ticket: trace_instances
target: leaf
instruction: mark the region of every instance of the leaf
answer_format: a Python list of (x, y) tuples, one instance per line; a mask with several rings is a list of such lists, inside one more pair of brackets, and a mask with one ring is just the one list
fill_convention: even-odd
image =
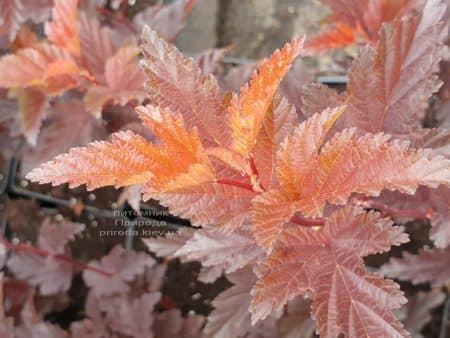
[(43, 119), (46, 117), (48, 108), (48, 100), (45, 94), (40, 90), (32, 88), (28, 88), (26, 89), (18, 89), (11, 92), (11, 97), (18, 99), (19, 105), (20, 120), (22, 131), (30, 145), (36, 146), (38, 136)]
[(159, 338), (170, 338), (174, 337), (185, 338), (196, 338), (201, 336), (201, 328), (203, 324), (204, 320), (204, 316), (194, 315), (189, 315), (185, 318), (182, 317), (180, 310), (176, 309), (172, 309), (156, 315), (154, 327), (155, 336)]
[(40, 23), (46, 20), (50, 16), (53, 3), (53, 0), (20, 0), (23, 6), (25, 14), (35, 23)]
[(0, 0), (0, 34), (6, 34), (9, 41), (12, 42), (16, 37), (20, 29), (22, 23), (26, 22), (30, 18), (34, 23), (39, 23), (43, 21), (48, 17), (50, 10), (52, 0)]
[(87, 147), (82, 147), (72, 148), (69, 153), (57, 156), (54, 160), (45, 163), (27, 174), (27, 179), (44, 183), (51, 183), (55, 185), (68, 182), (70, 187), (75, 187), (85, 183), (89, 190), (108, 185), (121, 186), (144, 183), (152, 177), (151, 169), (153, 160), (150, 156), (151, 147), (144, 138), (129, 131), (127, 132), (120, 132), (113, 134), (111, 143), (103, 141), (97, 141), (92, 143)]
[(177, 0), (165, 6), (160, 5), (152, 6), (140, 12), (132, 19), (138, 31), (141, 31), (145, 25), (148, 25), (164, 39), (168, 41), (174, 41), (177, 36), (185, 27), (187, 17), (195, 5), (196, 0)]
[[(370, 42), (377, 41), (379, 32), (384, 22), (391, 22), (402, 17), (406, 13), (420, 4), (423, 0), (369, 0), (365, 1), (343, 0), (322, 0), (322, 2), (330, 7), (333, 11), (331, 18), (331, 25), (322, 33), (311, 39), (313, 47), (310, 51), (318, 53), (331, 49), (345, 46), (351, 43), (351, 35), (358, 36)], [(321, 38), (325, 35), (329, 32), (336, 37), (329, 40)], [(344, 26), (345, 32), (341, 32)]]
[(251, 204), (251, 200), (256, 194), (251, 190), (224, 184), (216, 182), (215, 178), (208, 169), (200, 165), (193, 165), (187, 174), (181, 175), (176, 179), (168, 184), (163, 191), (153, 196), (160, 201), (162, 205), (168, 207), (171, 213), (178, 215), (184, 218), (190, 218), (192, 225), (196, 226), (205, 225), (217, 225), (223, 228), (232, 229), (239, 228), (247, 217)]
[(177, 49), (158, 37), (156, 33), (146, 26), (143, 32), (141, 48), (144, 58), (141, 64), (148, 79), (145, 85), (147, 95), (151, 102), (163, 109), (167, 109), (173, 114), (182, 114), (188, 128), (197, 127), (200, 135), (205, 146), (226, 144), (228, 139), (226, 128), (221, 127), (226, 117), (219, 88), (216, 80), (212, 75), (204, 76), (195, 61), (184, 57)]
[(298, 113), (300, 113), (302, 108), (301, 96), (304, 90), (313, 80), (313, 75), (302, 60), (298, 59), (293, 65), (291, 69), (287, 74), (283, 80), (280, 85), (280, 92), (282, 96), (286, 97), (289, 103), (293, 104), (296, 108)]
[(439, 306), (445, 301), (445, 294), (439, 290), (431, 290), (433, 291), (424, 292), (420, 291), (408, 299), (408, 303), (400, 311), (402, 314), (400, 318), (408, 331), (411, 333), (414, 338), (420, 338), (424, 336), (420, 332), (432, 319), (430, 311)]
[(345, 104), (346, 96), (345, 94), (341, 94), (325, 85), (321, 84), (317, 84), (313, 83), (305, 88), (302, 93), (301, 97), (302, 105), (301, 109), (304, 116), (308, 118), (312, 116), (317, 113), (321, 113), (328, 108), (335, 108)]
[(402, 258), (391, 258), (389, 262), (382, 266), (380, 272), (385, 275), (402, 280), (406, 280), (410, 281), (414, 284), (429, 282), (434, 287), (438, 287), (446, 285), (450, 282), (450, 266), (448, 262), (450, 255), (450, 248), (444, 249), (431, 249), (421, 250), (417, 256), (407, 252), (404, 253)]
[(331, 49), (343, 48), (354, 44), (356, 40), (355, 32), (353, 28), (343, 23), (338, 23), (327, 28), (320, 33), (305, 41), (305, 47), (306, 53), (312, 54), (312, 55), (326, 52)]
[(79, 29), (78, 33), (79, 35), (80, 51), (83, 64), (86, 68), (98, 81), (104, 82), (105, 65), (105, 61), (112, 57), (114, 53), (113, 47), (110, 35), (110, 29), (107, 27), (102, 27), (97, 17), (88, 15), (87, 13), (80, 11), (78, 15), (79, 21)]
[(201, 70), (203, 75), (207, 75), (212, 74), (215, 72), (222, 62), (225, 55), (229, 50), (231, 48), (212, 48), (214, 49), (209, 49), (197, 55), (196, 55), (195, 59)]
[(407, 302), (397, 284), (389, 280), (384, 280), (375, 274), (367, 272), (364, 268), (362, 257), (372, 254), (388, 251), (392, 245), (398, 245), (407, 241), (407, 237), (399, 227), (393, 227), (391, 222), (381, 218), (378, 214), (372, 212), (368, 213), (347, 207), (339, 210), (328, 219), (324, 227), (317, 230), (298, 227), (287, 228), (281, 235), (272, 253), (258, 268), (259, 279), (252, 291), (253, 299), (250, 307), (253, 323), (264, 318), (273, 310), (278, 310), (288, 301), (300, 294), (311, 295), (313, 302), (312, 313), (317, 322), (317, 330), (323, 337), (337, 337), (340, 333), (346, 336), (403, 337), (408, 335), (390, 311)]
[(439, 155), (450, 158), (450, 131), (446, 129), (440, 128), (435, 128), (429, 129), (423, 128), (418, 131), (416, 135), (411, 135), (412, 146), (415, 148), (432, 149), (434, 154)]
[(255, 64), (251, 62), (249, 62), (230, 68), (226, 74), (227, 75), (220, 76), (218, 80), (220, 84), (220, 88), (225, 92), (227, 91), (238, 92), (243, 85), (250, 80), (251, 77), (254, 72), (255, 68)]
[(212, 302), (214, 309), (208, 316), (206, 325), (204, 329), (204, 337), (224, 338), (233, 337), (244, 337), (251, 327), (250, 313), (248, 309), (251, 301), (250, 291), (256, 280), (254, 273), (251, 268), (245, 268), (226, 276), (233, 285), (233, 286), (219, 294)]
[(57, 47), (46, 43), (42, 43), (32, 48), (27, 48), (19, 50), (14, 54), (10, 54), (3, 56), (0, 60), (0, 71), (2, 74), (0, 81), (0, 87), (11, 88), (20, 87), (24, 88), (29, 87), (41, 87), (49, 95), (58, 95), (67, 90), (77, 86), (82, 76), (89, 76), (76, 63), (68, 52)]
[(315, 115), (299, 126), (293, 135), (284, 142), (278, 154), (278, 174), (281, 185), (281, 189), (272, 189), (258, 196), (253, 200), (252, 223), (258, 243), (269, 250), (279, 234), (297, 211), (308, 217), (319, 217), (323, 215), (323, 209), (326, 203), (344, 205), (351, 193), (360, 193), (370, 196), (378, 196), (383, 189), (395, 190), (405, 193), (413, 194), (420, 184), (435, 188), (441, 184), (448, 185), (450, 172), (448, 160), (438, 156), (432, 156), (429, 151), (410, 149), (407, 143), (389, 140), (389, 136), (382, 134), (357, 136), (355, 130), (349, 129), (337, 134), (327, 143), (323, 144), (329, 130), (333, 125), (343, 108), (338, 108)]
[(240, 95), (234, 95), (229, 106), (230, 122), (232, 137), (232, 148), (238, 153), (246, 157), (251, 153), (257, 141), (258, 135), (264, 119), (264, 117), (282, 80), (290, 68), (291, 65), (302, 49), (303, 43), (303, 39), (295, 39), (290, 43), (285, 45), (284, 49), (275, 51), (269, 59), (265, 61), (261, 67), (254, 73), (250, 82), (242, 87)]
[[(419, 188), (414, 196), (407, 196), (403, 194), (384, 191), (379, 198), (375, 199), (375, 203), (380, 203), (400, 210), (404, 209), (409, 210), (413, 210), (423, 214), (431, 221), (431, 227), (429, 237), (434, 243), (436, 247), (445, 248), (450, 245), (450, 211), (448, 201), (450, 198), (450, 188), (443, 186), (436, 189), (430, 189), (423, 187)], [(396, 222), (407, 222), (413, 218), (402, 218), (396, 217)]]
[(363, 132), (376, 133), (382, 131), (394, 134), (408, 134), (412, 129), (420, 127), (420, 121), (423, 117), (428, 98), (440, 88), (440, 83), (435, 75), (438, 64), (442, 56), (442, 45), (446, 35), (445, 25), (442, 20), (446, 7), (438, 0), (431, 0), (426, 3), (421, 16), (417, 15), (410, 15), (401, 20), (397, 20), (391, 25), (385, 26), (381, 33), (380, 40), (375, 50), (369, 47), (364, 49), (354, 63), (349, 75), (347, 106), (347, 110), (344, 115), (343, 127), (357, 127)]
[(141, 70), (138, 66), (138, 62), (139, 48), (132, 46), (120, 48), (115, 54), (106, 60), (105, 69), (105, 85), (94, 85), (90, 87), (84, 97), (84, 101), (87, 109), (96, 117), (100, 117), (102, 110), (106, 103), (110, 102), (124, 106), (129, 102), (133, 100), (140, 104), (145, 98), (145, 93), (142, 87), (144, 80), (144, 76)]
[(150, 256), (148, 254), (131, 251), (126, 251), (119, 245), (113, 248), (108, 255), (104, 256), (99, 262), (94, 261), (90, 263), (91, 266), (98, 267), (115, 274), (112, 277), (106, 276), (93, 271), (85, 270), (83, 273), (83, 278), (87, 286), (90, 287), (97, 297), (110, 296), (116, 294), (125, 293), (129, 291), (129, 287), (128, 283), (132, 282), (138, 275), (142, 275), (147, 267), (151, 267), (155, 264), (155, 260)]
[(8, 34), (9, 41), (13, 41), (20, 28), (22, 22), (26, 21), (22, 13), (22, 3), (18, 0), (0, 0), (0, 31), (4, 31)]
[(258, 176), (260, 183), (263, 187), (270, 187), (278, 185), (278, 180), (275, 174), (275, 161), (276, 153), (279, 149), (283, 140), (294, 131), (297, 120), (297, 114), (295, 109), (286, 99), (276, 96), (273, 101), (272, 104), (267, 111), (262, 122), (261, 129), (257, 137), (257, 143), (254, 148), (253, 153), (254, 164), (258, 170)]
[(106, 320), (113, 332), (121, 333), (127, 337), (136, 338), (153, 338), (152, 329), (154, 318), (154, 308), (161, 298), (161, 293), (157, 292), (152, 293), (144, 293), (141, 297), (134, 299), (130, 299), (125, 295), (113, 298), (104, 303), (100, 302), (100, 306), (102, 310), (106, 315)]
[(80, 43), (78, 35), (79, 28), (78, 25), (78, 0), (54, 0), (54, 6), (52, 10), (52, 21), (45, 23), (45, 32), (50, 42), (62, 49), (66, 50), (76, 57), (80, 56)]
[(251, 266), (256, 262), (263, 258), (264, 252), (259, 248), (254, 240), (250, 231), (242, 229), (237, 230), (231, 233), (221, 231), (213, 229), (200, 229), (195, 231), (193, 237), (187, 241), (184, 245), (173, 254), (173, 257), (181, 258), (182, 262), (189, 261), (200, 261), (203, 267), (211, 267), (219, 268), (226, 273), (231, 273), (247, 266)]
[(45, 322), (38, 316), (33, 299), (33, 295), (30, 295), (22, 311), (21, 316), (21, 325), (14, 330), (14, 337), (17, 338), (67, 338), (65, 332), (58, 326)]
[(186, 244), (186, 242), (192, 238), (194, 234), (194, 228), (185, 227), (176, 233), (171, 234), (167, 234), (164, 238), (143, 238), (142, 240), (149, 250), (158, 256), (158, 257), (175, 258), (174, 254)]
[(301, 297), (297, 297), (288, 303), (286, 309), (286, 313), (280, 320), (280, 330), (283, 337), (288, 338), (311, 338), (315, 330), (315, 322), (311, 318), (310, 314), (311, 302), (308, 300)]
[(105, 137), (106, 131), (103, 122), (93, 117), (90, 113), (86, 111), (82, 102), (78, 99), (66, 99), (65, 101), (56, 103), (51, 107), (47, 118), (40, 132), (36, 147), (25, 147), (21, 162), (21, 173), (27, 173), (39, 165), (51, 159), (55, 156), (69, 150), (71, 147), (87, 145), (91, 141)]
[(31, 253), (13, 253), (11, 257), (8, 261), (8, 268), (17, 278), (25, 281), (33, 286), (39, 287), (40, 294), (46, 296), (56, 294), (60, 292), (65, 292), (70, 288), (73, 274), (73, 268), (71, 264), (55, 258), (57, 254), (65, 254), (66, 247), (69, 240), (73, 240), (75, 235), (84, 230), (84, 225), (76, 223), (64, 223), (60, 225), (52, 224), (47, 220), (42, 225), (39, 233), (38, 242), (38, 247), (51, 255), (45, 257), (36, 255)]
[(74, 240), (75, 236), (85, 230), (85, 225), (80, 223), (64, 223), (59, 225), (50, 223), (47, 219), (43, 224), (40, 229), (37, 243), (39, 248), (55, 254), (62, 254), (66, 252), (65, 248), (69, 241)]

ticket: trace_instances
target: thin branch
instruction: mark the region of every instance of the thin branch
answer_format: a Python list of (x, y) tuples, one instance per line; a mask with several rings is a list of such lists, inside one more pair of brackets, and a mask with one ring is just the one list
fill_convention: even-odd
[(60, 254), (54, 255), (51, 253), (42, 249), (37, 248), (30, 245), (25, 244), (21, 243), (15, 244), (9, 242), (4, 239), (0, 239), (1, 243), (8, 249), (17, 252), (21, 252), (25, 253), (32, 254), (42, 257), (46, 257), (51, 256), (57, 260), (64, 262), (71, 265), (75, 268), (83, 270), (87, 270), (95, 272), (104, 275), (108, 277), (113, 277), (114, 273), (109, 272), (99, 268), (83, 263), (65, 255)]
[(223, 178), (225, 179), (217, 179), (216, 182), (221, 184), (233, 186), (248, 190), (253, 191), (255, 191), (254, 190), (251, 184), (245, 183), (242, 182)]
[(312, 219), (310, 218), (306, 218), (298, 214), (295, 214), (290, 220), (290, 222), (303, 226), (308, 227), (321, 226), (325, 225), (325, 219), (321, 218)]

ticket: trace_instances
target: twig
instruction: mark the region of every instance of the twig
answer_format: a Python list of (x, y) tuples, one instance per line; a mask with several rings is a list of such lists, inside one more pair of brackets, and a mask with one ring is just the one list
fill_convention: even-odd
[(99, 268), (83, 263), (65, 255), (60, 254), (54, 255), (51, 253), (42, 249), (37, 248), (26, 244), (20, 243), (17, 244), (11, 243), (0, 237), (0, 242), (8, 249), (12, 251), (25, 253), (32, 254), (42, 257), (47, 257), (51, 256), (57, 260), (64, 262), (71, 265), (75, 268), (92, 271), (103, 275), (109, 277), (113, 277), (114, 273), (109, 272)]

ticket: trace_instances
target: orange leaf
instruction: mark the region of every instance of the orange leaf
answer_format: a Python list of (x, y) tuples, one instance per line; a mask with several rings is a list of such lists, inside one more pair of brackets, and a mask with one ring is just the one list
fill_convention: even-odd
[(303, 45), (303, 39), (297, 38), (280, 50), (275, 51), (269, 59), (253, 74), (252, 78), (248, 84), (244, 85), (239, 96), (233, 96), (229, 109), (233, 148), (238, 153), (245, 157), (249, 156), (257, 141), (258, 134), (262, 125), (265, 115), (282, 80), (290, 68), (292, 63), (300, 52)]
[(51, 183), (55, 185), (68, 182), (70, 187), (75, 187), (84, 184), (91, 190), (102, 186), (113, 185), (117, 187), (135, 184), (145, 183), (153, 177), (152, 171), (153, 163), (152, 153), (153, 149), (144, 138), (129, 131), (127, 132), (120, 132), (113, 134), (111, 142), (100, 141), (94, 142), (86, 147), (72, 148), (69, 153), (63, 154), (33, 170), (27, 176), (28, 179), (42, 183)]
[(341, 48), (346, 47), (352, 45), (356, 42), (356, 38), (354, 29), (347, 25), (339, 22), (334, 25), (326, 29), (322, 32), (305, 41), (305, 45), (304, 47), (307, 53), (314, 55), (315, 54), (323, 53), (331, 49)]
[(48, 101), (45, 93), (37, 89), (29, 88), (27, 89), (18, 89), (11, 92), (11, 96), (18, 99), (19, 104), (20, 120), (23, 133), (28, 141), (32, 146), (36, 145), (38, 134), (40, 130), (41, 124), (46, 115), (48, 107)]
[[(195, 130), (190, 133), (186, 131), (181, 117), (171, 117), (167, 112), (149, 107), (139, 107), (138, 111), (145, 125), (151, 129), (155, 135), (159, 137), (163, 144), (157, 145), (147, 142), (144, 138), (130, 131), (113, 134), (112, 142), (95, 142), (86, 147), (72, 149), (69, 153), (58, 156), (53, 160), (44, 164), (27, 175), (29, 179), (43, 183), (60, 184), (69, 181), (71, 188), (85, 183), (90, 190), (101, 186), (112, 185), (116, 187), (137, 184), (145, 184), (143, 192), (148, 198), (156, 191), (162, 190), (166, 184), (174, 178), (187, 171), (191, 165), (196, 163), (208, 165), (208, 160)], [(177, 165), (173, 165), (174, 154), (178, 154)]]
[(196, 62), (191, 58), (185, 58), (178, 50), (159, 37), (156, 33), (146, 26), (143, 30), (141, 47), (144, 58), (141, 64), (148, 79), (145, 85), (147, 95), (152, 103), (169, 110), (172, 114), (182, 114), (188, 128), (197, 127), (204, 146), (224, 146), (228, 141), (228, 130), (223, 126), (226, 120), (222, 97), (216, 80), (212, 75), (204, 76)]
[(326, 203), (345, 204), (351, 193), (360, 193), (370, 196), (377, 196), (384, 188), (413, 194), (420, 184), (435, 188), (441, 184), (450, 185), (450, 161), (442, 157), (434, 156), (428, 151), (410, 149), (407, 142), (389, 141), (390, 137), (383, 134), (369, 135), (358, 137), (354, 130), (347, 130), (337, 134), (327, 143), (323, 145), (326, 135), (326, 131), (330, 129), (336, 119), (336, 110), (315, 115), (299, 127), (286, 141), (278, 153), (278, 163), (277, 170), (281, 185), (281, 189), (273, 189), (256, 197), (253, 202), (252, 222), (258, 242), (269, 251), (279, 235), (295, 213), (300, 212), (309, 217), (321, 217)]
[(22, 49), (13, 54), (3, 56), (0, 60), (0, 71), (2, 75), (0, 79), (0, 87), (13, 88), (20, 87), (24, 88), (31, 87), (42, 87), (45, 92), (50, 95), (57, 95), (65, 91), (78, 85), (80, 77), (86, 73), (78, 66), (69, 54), (65, 51), (53, 45), (42, 43), (34, 47)]

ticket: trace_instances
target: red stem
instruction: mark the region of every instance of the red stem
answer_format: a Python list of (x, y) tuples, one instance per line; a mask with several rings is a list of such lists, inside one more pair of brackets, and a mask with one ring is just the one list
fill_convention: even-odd
[(259, 178), (259, 173), (254, 160), (253, 156), (250, 156), (249, 159), (249, 163), (252, 173), (258, 180), (260, 188), (264, 191), (267, 191), (263, 185), (262, 184)]
[(307, 227), (322, 226), (325, 224), (325, 220), (322, 218), (318, 218), (314, 219), (306, 218), (298, 214), (295, 214), (290, 220), (290, 222), (303, 226)]
[(222, 184), (233, 186), (248, 190), (253, 191), (254, 191), (253, 187), (249, 184), (233, 180), (229, 179), (219, 179), (215, 182)]
[[(11, 243), (3, 239), (0, 239), (1, 242), (10, 250), (18, 252), (22, 252), (36, 255), (42, 257), (47, 257), (53, 255), (52, 254), (44, 250), (28, 245), (22, 243), (16, 244)], [(107, 277), (112, 277), (115, 275), (112, 273), (93, 266), (80, 262), (70, 257), (63, 255), (59, 254), (53, 256), (57, 260), (62, 261), (71, 265), (76, 268), (83, 270), (89, 270), (101, 274), (105, 275)]]

